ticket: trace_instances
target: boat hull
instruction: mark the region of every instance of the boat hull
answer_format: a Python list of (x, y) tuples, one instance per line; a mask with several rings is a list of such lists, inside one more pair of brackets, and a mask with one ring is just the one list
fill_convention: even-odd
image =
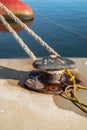
[[(9, 1), (5, 0), (0, 0), (0, 2), (6, 6), (11, 12), (12, 10), (13, 15), (14, 14), (22, 21), (27, 25), (29, 26), (33, 23), (30, 21), (33, 21), (34, 17), (33, 11), (32, 10), (29, 6), (22, 2), (18, 0), (7, 0)], [(10, 16), (7, 15), (4, 11), (0, 9), (0, 14), (2, 14), (6, 20), (12, 27), (15, 31), (17, 31), (21, 29), (23, 29), (13, 21)], [(4, 24), (0, 23), (0, 30), (3, 31), (7, 31), (7, 29), (2, 25)]]

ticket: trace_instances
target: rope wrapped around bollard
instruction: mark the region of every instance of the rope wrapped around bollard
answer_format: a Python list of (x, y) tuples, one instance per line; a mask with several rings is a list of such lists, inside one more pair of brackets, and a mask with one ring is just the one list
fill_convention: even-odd
[[(60, 57), (60, 55), (49, 46), (37, 35), (23, 23), (10, 11), (0, 2), (0, 8), (8, 14), (11, 18), (25, 29), (29, 34), (45, 48), (51, 53), (56, 56), (52, 56), (47, 59), (46, 58), (42, 60), (37, 60), (37, 58), (24, 42), (22, 40), (12, 28), (1, 14), (0, 15), (0, 20), (8, 30), (18, 42), (29, 56), (35, 61), (33, 65), (38, 69), (38, 68), (41, 69), (41, 72), (36, 74), (31, 72), (28, 78), (27, 82), (32, 88), (32, 84), (34, 88), (33, 89), (37, 91), (41, 89), (42, 91), (43, 87), (43, 83), (44, 84), (48, 82), (47, 77), (47, 76), (50, 78), (48, 79), (53, 78), (52, 84), (56, 84), (56, 88), (55, 86), (53, 86), (50, 88), (48, 88), (48, 93), (50, 89), (52, 93), (56, 93), (57, 90), (58, 92), (58, 79), (59, 80), (61, 84), (64, 88), (61, 90), (59, 91), (64, 92), (68, 99), (75, 102), (83, 111), (87, 113), (87, 105), (83, 103), (80, 101), (79, 100), (76, 95), (77, 89), (78, 88), (87, 90), (87, 87), (84, 86), (77, 83), (76, 81), (76, 77), (71, 73), (69, 69), (72, 67), (73, 62), (67, 59), (64, 59)], [(64, 78), (68, 78), (69, 81), (70, 79), (71, 84), (66, 84), (66, 82), (62, 83), (61, 75), (62, 76), (66, 75), (68, 76)], [(61, 63), (63, 67), (62, 70), (64, 71), (62, 72), (60, 77), (58, 78), (55, 74), (59, 73), (59, 72), (61, 69)], [(67, 90), (71, 88), (72, 88), (72, 95), (70, 92), (68, 95)], [(55, 83), (54, 81), (54, 77), (56, 77)], [(44, 77), (44, 80), (40, 79), (43, 77)], [(37, 84), (37, 82), (39, 79), (39, 84)], [(50, 80), (49, 80), (49, 84), (51, 84)], [(46, 91), (47, 91), (46, 85), (45, 87)], [(68, 70), (67, 66), (70, 67)], [(51, 64), (46, 64), (49, 63)], [(69, 64), (64, 64), (67, 63)], [(73, 93), (73, 98), (72, 96)], [(33, 80), (33, 84), (32, 82)], [(45, 92), (44, 90), (43, 92)], [(59, 62), (56, 62), (57, 61)]]

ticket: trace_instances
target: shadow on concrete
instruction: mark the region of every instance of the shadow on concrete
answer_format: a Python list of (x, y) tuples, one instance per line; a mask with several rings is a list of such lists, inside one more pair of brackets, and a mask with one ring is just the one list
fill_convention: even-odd
[(30, 72), (21, 71), (9, 68), (1, 66), (0, 67), (0, 79), (10, 79), (19, 80), (18, 85), (22, 86), (23, 87), (24, 87), (23, 82), (24, 84), (24, 80), (28, 77), (29, 73)]
[[(67, 99), (63, 96), (65, 95), (61, 96), (54, 95), (53, 98), (53, 100), (55, 104), (58, 108), (59, 109), (61, 109), (71, 111), (79, 115), (87, 118), (87, 113), (80, 109), (80, 107), (78, 106), (73, 102), (68, 99)], [(87, 92), (85, 91), (81, 92), (84, 94), (80, 95), (80, 93), (78, 94), (80, 98), (84, 98), (82, 97), (86, 98), (85, 103), (87, 103)], [(84, 95), (83, 96), (83, 97), (80, 96)], [(83, 102), (84, 102), (84, 101), (83, 100)]]
[[(25, 88), (23, 84), (25, 80), (28, 76), (30, 72), (21, 71), (5, 67), (1, 66), (0, 67), (0, 79), (9, 79), (18, 80), (19, 81), (18, 84), (19, 85), (24, 88)], [(87, 118), (87, 113), (83, 112), (82, 110), (69, 100), (68, 100), (62, 96), (56, 95), (54, 95), (53, 98), (53, 100), (55, 104), (58, 108), (59, 110), (59, 108), (67, 111), (71, 111), (79, 115)], [(81, 89), (81, 92), (78, 92), (80, 97), (83, 98), (83, 96), (86, 100), (87, 103), (87, 91), (83, 91), (83, 93)]]

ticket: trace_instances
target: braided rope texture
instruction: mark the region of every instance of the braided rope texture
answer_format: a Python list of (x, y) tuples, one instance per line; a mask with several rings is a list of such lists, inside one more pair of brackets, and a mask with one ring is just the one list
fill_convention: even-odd
[(41, 44), (44, 48), (48, 50), (51, 54), (60, 56), (58, 53), (45, 42), (34, 32), (29, 28), (27, 28), (29, 27), (25, 24), (18, 18), (9, 10), (0, 2), (0, 8), (5, 12), (17, 23), (24, 29), (28, 32), (28, 34), (32, 36), (35, 40)]
[(6, 21), (2, 15), (0, 13), (0, 20), (4, 25), (7, 29), (13, 36), (21, 46), (30, 57), (34, 60), (36, 60), (36, 57), (33, 53), (23, 41), (12, 28), (8, 23), (7, 21), (6, 23)]

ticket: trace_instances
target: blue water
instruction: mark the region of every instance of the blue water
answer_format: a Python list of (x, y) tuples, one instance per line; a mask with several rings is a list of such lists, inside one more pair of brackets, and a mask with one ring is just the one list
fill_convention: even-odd
[[(62, 56), (69, 57), (87, 57), (87, 1), (85, 0), (21, 0), (24, 2), (29, 5), (32, 9), (34, 13), (34, 19), (33, 23), (30, 28), (37, 34), (46, 42), (53, 48)], [(0, 32), (0, 58), (13, 58), (24, 57), (28, 57), (27, 55), (21, 47), (13, 37), (10, 33)], [(37, 57), (40, 57), (49, 55), (48, 51), (47, 51), (42, 47), (40, 46), (38, 42), (37, 42), (30, 36), (25, 32), (27, 31), (21, 30), (23, 31), (19, 31), (18, 34), (24, 41), (28, 46), (34, 53)]]

